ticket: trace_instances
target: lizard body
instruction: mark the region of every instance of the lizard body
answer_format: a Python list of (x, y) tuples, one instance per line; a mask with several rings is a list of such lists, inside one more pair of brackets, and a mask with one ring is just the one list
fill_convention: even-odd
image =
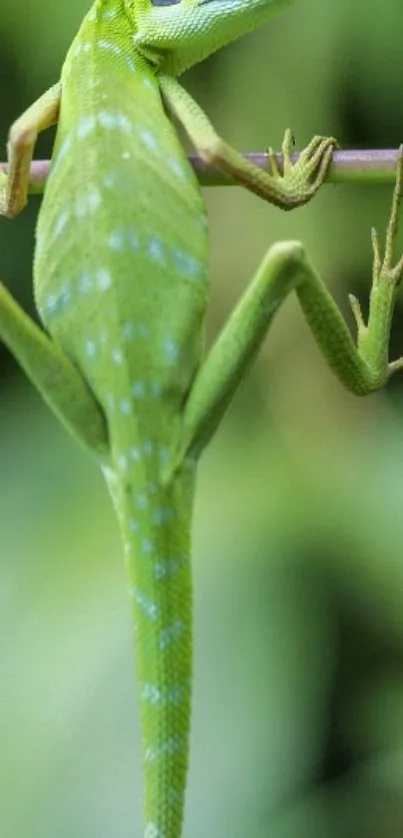
[(299, 244), (292, 241), (272, 248), (213, 350), (203, 364), (203, 324), (209, 294), (207, 219), (199, 186), (167, 110), (179, 118), (203, 155), (257, 194), (286, 209), (309, 201), (324, 178), (334, 142), (318, 138), (309, 145), (299, 164), (291, 165), (289, 135), (285, 143), (285, 173), (281, 177), (271, 157), (271, 171), (262, 174), (219, 138), (206, 117), (175, 80), (184, 69), (260, 23), (287, 0), (186, 0), (168, 7), (143, 0), (95, 0), (69, 50), (59, 82), (11, 129), (9, 177), (0, 176), (0, 211), (13, 216), (25, 203), (27, 173), (37, 132), (57, 120), (58, 126), (51, 169), (37, 225), (34, 282), (36, 304), (51, 340), (24, 316), (3, 288), (0, 294), (0, 334), (59, 417), (98, 460), (108, 483), (121, 525), (133, 615), (143, 734), (146, 838), (177, 838), (181, 837), (188, 754), (192, 678), (190, 536), (196, 460), (214, 431), (255, 354), (281, 301), (294, 287), (318, 343), (331, 366), (352, 392), (363, 393), (378, 388), (401, 363), (387, 364), (387, 346), (392, 308), (403, 265), (391, 266), (392, 248), (402, 184), (398, 179), (384, 262), (376, 246), (370, 329), (364, 325), (356, 300), (352, 303), (360, 331), (357, 352), (342, 319)]
[(171, 463), (179, 436), (182, 407), (203, 353), (202, 327), (207, 301), (207, 222), (200, 190), (172, 123), (164, 112), (158, 85), (148, 63), (133, 47), (133, 25), (115, 3), (97, 3), (87, 16), (68, 53), (61, 76), (63, 93), (52, 167), (38, 222), (34, 280), (37, 307), (49, 332), (82, 372), (106, 418), (111, 456), (104, 468), (121, 522), (136, 638), (137, 668), (141, 700), (146, 798), (146, 833), (176, 838), (180, 833), (188, 753), (191, 676), (191, 634), (190, 525), (194, 475), (186, 463), (165, 486), (163, 475)]

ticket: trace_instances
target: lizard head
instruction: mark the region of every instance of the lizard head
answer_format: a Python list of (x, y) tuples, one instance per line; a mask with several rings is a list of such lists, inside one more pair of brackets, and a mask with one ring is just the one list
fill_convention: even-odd
[(135, 30), (134, 41), (139, 50), (158, 67), (159, 72), (177, 77), (189, 67), (201, 61), (209, 55), (247, 32), (261, 25), (274, 13), (293, 0), (124, 0), (127, 13), (133, 21)]

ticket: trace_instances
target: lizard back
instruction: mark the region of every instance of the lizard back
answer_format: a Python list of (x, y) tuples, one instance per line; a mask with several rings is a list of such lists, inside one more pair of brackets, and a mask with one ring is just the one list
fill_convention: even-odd
[(183, 404), (200, 363), (203, 346), (203, 322), (207, 299), (207, 222), (200, 190), (175, 130), (164, 111), (155, 73), (133, 44), (133, 28), (122, 3), (97, 1), (90, 11), (70, 49), (63, 68), (61, 110), (50, 174), (38, 222), (34, 282), (37, 306), (46, 327), (82, 371), (105, 414), (110, 437), (111, 457), (103, 468), (121, 521), (135, 628), (137, 668), (140, 685), (146, 796), (146, 838), (180, 838), (187, 764), (190, 711), (191, 643), (190, 515), (193, 492), (193, 473), (186, 467), (168, 485), (161, 478), (174, 455), (180, 434)]
[[(50, 331), (82, 368), (106, 414), (109, 409), (108, 388), (99, 376), (109, 353), (118, 367), (121, 349), (132, 380), (147, 378), (149, 388), (170, 398), (160, 400), (174, 406), (183, 402), (200, 360), (203, 320), (207, 302), (207, 221), (199, 186), (174, 128), (163, 109), (156, 75), (133, 45), (133, 26), (122, 6), (118, 11), (114, 2), (97, 2), (86, 18), (67, 55), (62, 74), (62, 101), (51, 171), (37, 225), (37, 244), (34, 271), (35, 294), (40, 314)], [(146, 410), (148, 427), (151, 419), (149, 405)], [(141, 412), (141, 401), (136, 410), (138, 419)]]

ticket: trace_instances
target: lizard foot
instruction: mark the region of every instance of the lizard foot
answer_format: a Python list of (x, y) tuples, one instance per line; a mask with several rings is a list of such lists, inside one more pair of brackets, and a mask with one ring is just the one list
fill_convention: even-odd
[[(396, 293), (403, 276), (403, 254), (397, 262), (395, 256), (395, 247), (399, 221), (399, 212), (403, 194), (403, 144), (399, 150), (397, 162), (396, 178), (390, 215), (386, 231), (385, 247), (383, 255), (377, 230), (372, 228), (371, 235), (373, 254), (373, 266), (369, 316), (368, 324), (366, 326), (359, 301), (355, 296), (349, 294), (349, 301), (356, 322), (358, 333), (358, 342), (370, 346), (372, 342), (379, 343), (380, 335), (385, 334), (385, 327), (389, 335), (390, 324), (396, 297)], [(388, 378), (397, 371), (403, 369), (403, 357), (386, 364), (386, 377)]]
[(295, 143), (291, 130), (287, 128), (282, 145), (283, 163), (283, 174), (279, 168), (277, 159), (272, 147), (268, 152), (270, 174), (281, 181), (284, 198), (283, 209), (292, 209), (310, 201), (324, 181), (331, 161), (334, 150), (339, 147), (337, 141), (332, 137), (315, 136), (308, 145), (301, 153), (296, 161), (292, 159), (292, 155)]

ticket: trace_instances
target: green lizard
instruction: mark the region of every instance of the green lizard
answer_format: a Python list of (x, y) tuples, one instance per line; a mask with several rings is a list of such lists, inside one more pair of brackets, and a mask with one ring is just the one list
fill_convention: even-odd
[(200, 190), (170, 117), (180, 120), (201, 156), (268, 201), (288, 210), (311, 199), (324, 179), (335, 141), (316, 137), (293, 165), (290, 131), (284, 141), (284, 172), (280, 174), (272, 153), (268, 171), (262, 173), (218, 137), (208, 119), (175, 79), (188, 67), (265, 20), (287, 0), (96, 0), (83, 22), (64, 63), (61, 79), (10, 128), (8, 174), (0, 172), (0, 212), (11, 217), (26, 203), (29, 168), (38, 132), (59, 121), (52, 164), (38, 221), (34, 273), (36, 303), (49, 335), (29, 320), (3, 286), (0, 290), (0, 335), (59, 418), (98, 461), (103, 470), (115, 504), (122, 531), (133, 614), (144, 748), (146, 838), (180, 838), (187, 769), (192, 677), (190, 531), (196, 461), (215, 430), (252, 361), (282, 300), (293, 288), (327, 362), (350, 390), (361, 395), (382, 386), (403, 360), (388, 364), (389, 330), (396, 290), (403, 272), (403, 258), (393, 267), (393, 248), (402, 185), (402, 154), (400, 160), (384, 260), (374, 232), (374, 268), (369, 320), (366, 327), (357, 300), (350, 299), (358, 328), (357, 350), (342, 317), (298, 242), (279, 243), (269, 250), (254, 279), (207, 358), (203, 360), (203, 324), (208, 294), (207, 221)]

